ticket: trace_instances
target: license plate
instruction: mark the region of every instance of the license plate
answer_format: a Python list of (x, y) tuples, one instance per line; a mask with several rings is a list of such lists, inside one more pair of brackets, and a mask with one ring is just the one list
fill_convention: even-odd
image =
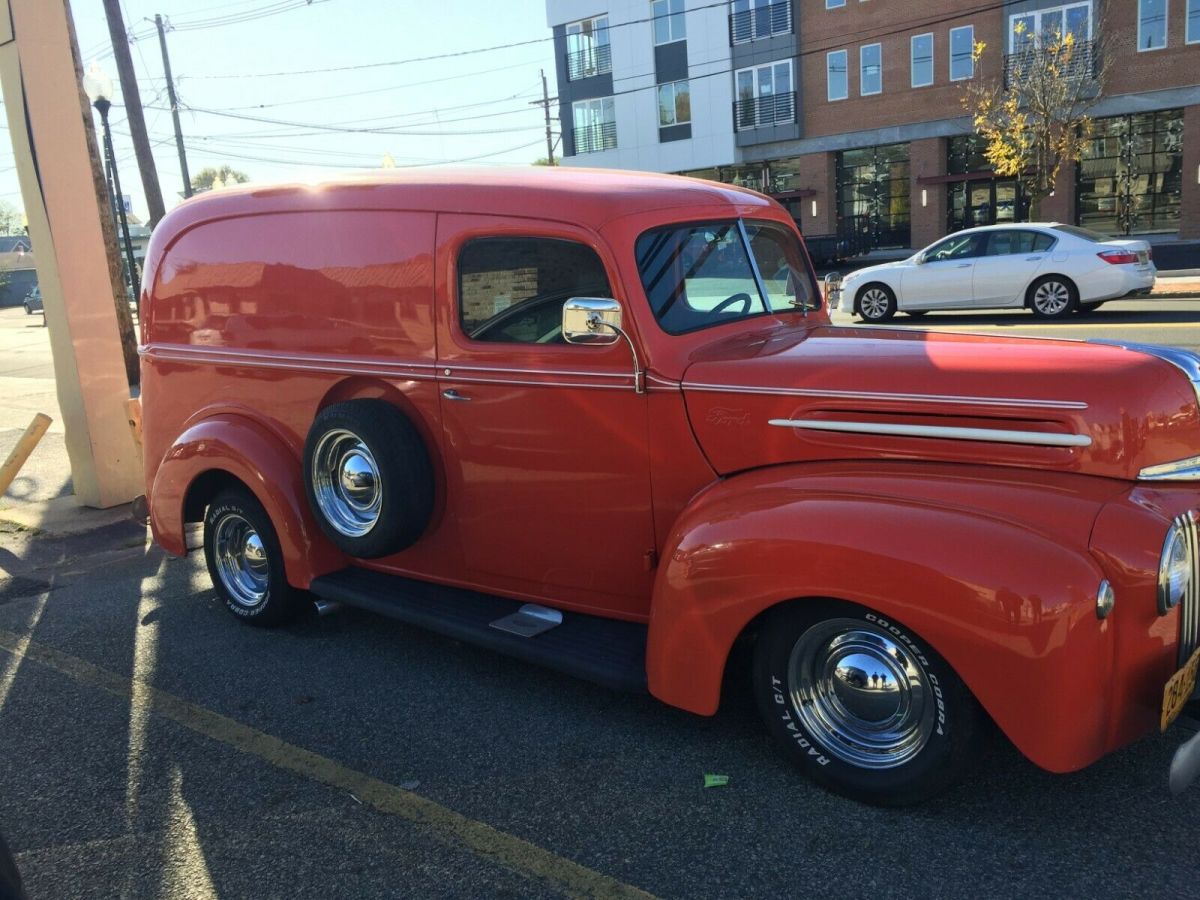
[(1167, 682), (1164, 688), (1161, 722), (1161, 730), (1165, 731), (1180, 713), (1195, 691), (1198, 670), (1200, 670), (1200, 647), (1198, 647), (1186, 664), (1175, 673)]

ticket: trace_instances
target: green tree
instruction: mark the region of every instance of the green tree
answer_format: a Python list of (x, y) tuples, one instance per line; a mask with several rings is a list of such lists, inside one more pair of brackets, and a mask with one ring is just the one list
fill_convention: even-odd
[(192, 177), (191, 184), (193, 191), (198, 192), (206, 191), (212, 188), (217, 179), (224, 184), (244, 183), (249, 181), (249, 176), (244, 173), (234, 169), (230, 165), (226, 164), (218, 168), (208, 167), (202, 169)]
[(1030, 202), (1030, 219), (1039, 220), (1041, 202), (1054, 191), (1060, 171), (1066, 165), (1081, 158), (1092, 131), (1092, 119), (1087, 112), (1101, 95), (1105, 73), (1102, 62), (1104, 55), (1094, 42), (1079, 42), (1071, 32), (1025, 35), (1020, 24), (1015, 27), (1016, 49), (1004, 59), (1003, 72), (990, 74), (983, 71), (984, 42), (976, 43), (974, 53), (977, 75), (964, 87), (963, 106), (971, 115), (975, 131), (985, 140), (984, 156), (998, 176), (1019, 179)]
[(25, 233), (24, 213), (8, 201), (0, 201), (0, 234), (12, 235)]
[(551, 162), (547, 157), (543, 157), (535, 160), (531, 165), (538, 166), (556, 166), (558, 165), (557, 161)]

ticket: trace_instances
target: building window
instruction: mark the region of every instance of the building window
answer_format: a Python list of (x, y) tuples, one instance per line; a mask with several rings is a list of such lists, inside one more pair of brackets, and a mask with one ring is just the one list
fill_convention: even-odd
[(580, 101), (573, 104), (573, 132), (575, 153), (579, 154), (617, 148), (617, 138), (614, 101), (613, 97), (606, 97)]
[(827, 100), (832, 101), (848, 99), (848, 51), (840, 50), (827, 53)]
[(730, 27), (731, 43), (738, 44), (782, 34), (790, 33), (792, 29), (792, 0), (732, 0), (732, 13), (730, 17)]
[(691, 123), (689, 82), (685, 80), (658, 86), (659, 127), (665, 127)]
[(836, 180), (838, 203), (839, 233), (851, 237), (855, 244), (864, 248), (905, 248), (911, 245), (910, 214), (910, 185), (909, 146), (903, 143), (838, 152), (836, 159)]
[(686, 35), (684, 0), (653, 0), (651, 7), (653, 22), (654, 45), (661, 45), (685, 39)]
[(1122, 234), (1178, 231), (1180, 222), (1183, 179), (1183, 111), (1178, 109), (1093, 120), (1093, 129), (1077, 169), (1077, 224), (1103, 233)]
[(458, 260), (460, 325), (468, 337), (480, 341), (530, 343), (561, 343), (562, 298), (568, 296), (612, 297), (612, 292), (602, 263), (593, 248), (572, 241), (530, 237), (473, 239), (463, 247)]
[(1167, 45), (1167, 27), (1168, 21), (1167, 0), (1139, 0), (1138, 7), (1138, 51), (1161, 49)]
[(968, 79), (974, 76), (974, 42), (973, 25), (969, 25), (950, 29), (949, 72), (951, 81)]
[(860, 47), (860, 95), (864, 96), (882, 93), (882, 57), (881, 44), (875, 43)]
[(911, 87), (915, 88), (932, 85), (934, 81), (934, 39), (932, 33), (912, 36), (911, 41)]
[(825, 0), (825, 9), (832, 9), (839, 8), (845, 6), (847, 0)]
[(1037, 46), (1057, 43), (1067, 34), (1071, 34), (1077, 45), (1092, 40), (1092, 2), (1075, 3), (1009, 16), (1009, 52), (1014, 54)]
[(735, 73), (735, 81), (737, 96), (734, 113), (737, 130), (795, 122), (795, 96), (792, 77), (792, 62), (788, 60), (763, 66), (740, 70)]
[(607, 17), (598, 17), (565, 25), (567, 50), (566, 59), (568, 80), (573, 81), (611, 72), (611, 50)]
[(1187, 0), (1186, 11), (1186, 22), (1185, 41), (1188, 43), (1200, 43), (1200, 0)]

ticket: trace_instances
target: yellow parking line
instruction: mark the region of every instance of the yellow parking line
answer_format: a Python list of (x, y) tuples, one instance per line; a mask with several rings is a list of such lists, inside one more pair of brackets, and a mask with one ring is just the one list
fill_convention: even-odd
[(442, 838), (462, 845), (477, 854), (527, 876), (540, 879), (578, 898), (649, 898), (653, 895), (581, 865), (534, 844), (467, 817), (419, 795), (350, 768), (159, 689), (139, 680), (137, 692), (131, 679), (0, 628), (0, 649), (19, 659), (32, 661), (136, 705), (141, 705), (197, 733), (255, 757), (277, 767), (350, 793), (367, 805), (427, 827)]

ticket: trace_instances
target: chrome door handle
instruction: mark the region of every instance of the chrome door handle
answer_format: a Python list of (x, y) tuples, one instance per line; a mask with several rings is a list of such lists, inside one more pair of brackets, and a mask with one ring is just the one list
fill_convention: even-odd
[(447, 389), (442, 392), (442, 395), (445, 399), (453, 401), (470, 401), (470, 397), (462, 394), (458, 391), (454, 389)]

